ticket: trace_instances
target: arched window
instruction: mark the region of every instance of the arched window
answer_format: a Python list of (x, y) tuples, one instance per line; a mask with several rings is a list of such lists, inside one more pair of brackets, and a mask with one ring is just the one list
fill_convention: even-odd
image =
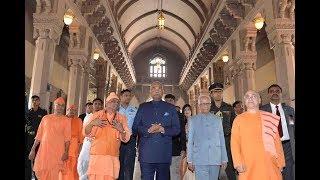
[(151, 60), (149, 64), (150, 66), (150, 77), (161, 78), (167, 77), (166, 76), (166, 65), (165, 67), (166, 61), (164, 59), (158, 56), (157, 56)]

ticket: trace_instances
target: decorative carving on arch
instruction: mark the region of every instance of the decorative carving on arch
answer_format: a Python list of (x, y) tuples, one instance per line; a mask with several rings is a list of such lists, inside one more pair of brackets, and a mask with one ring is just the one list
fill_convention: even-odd
[(295, 0), (279, 0), (279, 17), (282, 18), (288, 18), (292, 20), (294, 20), (295, 16)]

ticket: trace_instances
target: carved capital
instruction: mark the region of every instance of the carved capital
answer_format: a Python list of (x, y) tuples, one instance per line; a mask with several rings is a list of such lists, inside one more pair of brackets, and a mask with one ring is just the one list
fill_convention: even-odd
[(89, 64), (84, 64), (83, 67), (83, 73), (85, 74), (89, 74), (91, 70)]
[(79, 57), (75, 56), (69, 56), (68, 61), (68, 66), (76, 68), (78, 68), (82, 69), (82, 68), (84, 64), (83, 60)]
[(37, 14), (39, 13), (34, 13), (33, 16), (34, 21), (33, 22), (34, 29), (33, 34), (33, 38), (49, 38), (53, 40), (56, 44), (59, 44), (60, 39), (62, 31), (64, 25), (62, 20), (59, 18), (58, 18), (56, 14), (51, 13), (49, 14), (45, 13)]
[(252, 22), (248, 22), (248, 24), (239, 32), (240, 40), (240, 44), (241, 50), (248, 52), (249, 51), (256, 51), (255, 44), (256, 42), (257, 30)]
[(54, 0), (36, 0), (36, 13), (42, 13), (40, 12), (48, 13), (52, 12), (52, 8), (53, 10), (52, 5), (54, 4)]
[(294, 36), (295, 32), (295, 22), (289, 19), (282, 19), (278, 18), (274, 20), (266, 27), (266, 29), (268, 36), (269, 41), (271, 48), (276, 44), (284, 43), (286, 44), (290, 43), (289, 44), (293, 42), (292, 39), (293, 39), (292, 36)]
[(295, 0), (279, 0), (279, 18), (288, 18), (292, 20), (296, 19), (295, 18)]
[(85, 49), (73, 48), (69, 48), (68, 53), (69, 60), (70, 58), (74, 59), (77, 58), (75, 59), (80, 59), (84, 62), (82, 63), (86, 63), (88, 60), (88, 53)]
[(239, 60), (237, 63), (239, 64), (242, 70), (256, 70), (256, 65), (257, 55), (256, 51), (254, 52), (245, 52), (241, 51), (240, 53)]

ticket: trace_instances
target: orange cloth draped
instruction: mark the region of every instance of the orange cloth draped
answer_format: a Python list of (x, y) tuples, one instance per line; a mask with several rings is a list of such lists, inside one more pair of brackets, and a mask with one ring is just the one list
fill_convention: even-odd
[[(120, 132), (111, 126), (110, 124), (102, 128), (95, 126), (91, 129), (90, 136), (92, 138), (92, 142), (90, 152), (90, 159), (87, 173), (89, 177), (89, 180), (94, 179), (117, 179), (119, 174), (120, 165), (119, 158), (119, 150), (121, 141), (128, 142), (130, 138), (131, 134), (130, 130), (129, 130), (126, 117), (118, 113), (115, 115), (115, 120), (122, 123), (123, 127), (126, 132), (125, 138), (122, 139)], [(114, 114), (105, 113), (105, 110), (101, 110), (91, 115), (88, 121), (89, 123), (96, 119), (108, 120), (111, 124)]]
[(58, 178), (59, 171), (64, 170), (64, 166), (63, 162), (61, 158), (65, 150), (65, 142), (70, 141), (71, 139), (71, 124), (69, 120), (66, 116), (62, 115), (57, 115), (51, 114), (43, 117), (39, 126), (35, 139), (40, 141), (40, 145), (35, 160), (33, 169), (35, 172), (38, 179), (49, 180), (57, 180)]
[(65, 164), (65, 170), (62, 174), (59, 179), (62, 180), (78, 180), (79, 178), (77, 171), (77, 160), (79, 155), (80, 149), (79, 150), (80, 143), (81, 145), (83, 141), (82, 128), (82, 122), (80, 118), (76, 117), (72, 118), (69, 118), (69, 121), (71, 121), (71, 140), (69, 148), (69, 157)]
[[(231, 137), (231, 148), (234, 167), (241, 165), (245, 165), (245, 172), (239, 174), (239, 180), (253, 180), (257, 179), (262, 180), (282, 180), (281, 171), (285, 164), (284, 156), (282, 146), (278, 132), (278, 130), (268, 135), (266, 134), (274, 129), (272, 126), (276, 126), (277, 118), (270, 116), (266, 119), (266, 115), (272, 114), (271, 113), (260, 111), (261, 112), (253, 113), (245, 112), (241, 114), (236, 117), (233, 123)], [(270, 119), (272, 121), (265, 122)]]

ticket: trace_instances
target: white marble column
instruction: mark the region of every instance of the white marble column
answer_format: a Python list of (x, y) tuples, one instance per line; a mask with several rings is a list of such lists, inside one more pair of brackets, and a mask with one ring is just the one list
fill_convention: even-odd
[(279, 18), (274, 20), (268, 25), (266, 29), (271, 47), (274, 51), (275, 58), (276, 74), (277, 83), (282, 87), (282, 93), (283, 101), (294, 107), (294, 101), (292, 101), (295, 97), (295, 60), (294, 47), (292, 43), (294, 42), (294, 38), (295, 24), (293, 20), (289, 19), (281, 19)]
[(47, 93), (47, 89), (49, 78), (51, 74), (53, 61), (54, 61), (55, 47), (59, 42), (62, 31), (63, 25), (63, 21), (54, 16), (50, 14), (38, 14), (34, 13), (34, 38), (37, 38), (35, 48), (35, 53), (31, 80), (29, 106), (30, 108), (31, 102), (31, 96), (36, 95), (40, 96), (41, 107), (48, 110), (49, 106), (49, 93)]

